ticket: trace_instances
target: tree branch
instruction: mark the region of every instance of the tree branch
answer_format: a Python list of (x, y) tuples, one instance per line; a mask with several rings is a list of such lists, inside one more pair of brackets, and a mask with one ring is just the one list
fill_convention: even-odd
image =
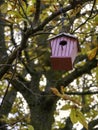
[(60, 89), (60, 86), (63, 85), (65, 87), (75, 79), (76, 79), (86, 73), (90, 74), (92, 69), (96, 67), (97, 65), (97, 61), (98, 60), (94, 59), (90, 61), (87, 61), (87, 63), (85, 63), (85, 65), (76, 69), (71, 73), (63, 79), (58, 81), (57, 86), (58, 89)]
[(3, 76), (8, 70), (11, 66), (9, 66), (11, 63), (12, 65), (12, 63), (16, 57), (18, 52), (20, 48), (20, 47), (14, 50), (14, 51), (9, 57), (6, 63), (5, 62), (6, 66), (3, 67), (0, 71), (0, 80)]
[[(91, 121), (91, 123), (90, 121), (88, 125), (89, 129), (90, 130), (98, 130), (98, 126), (97, 128), (93, 128), (97, 125), (98, 125), (98, 118), (94, 120)], [(83, 127), (81, 130), (85, 130), (87, 129)]]
[(38, 22), (40, 14), (40, 7), (41, 1), (40, 0), (36, 0), (36, 10), (34, 18), (33, 25), (35, 26)]
[(98, 118), (94, 120), (93, 119), (90, 123), (89, 121), (89, 130), (92, 130), (94, 126), (95, 127), (97, 124), (98, 126)]
[[(30, 36), (33, 34), (35, 34), (33, 33), (41, 30), (43, 30), (43, 29), (48, 23), (59, 15), (63, 13), (61, 12), (65, 13), (70, 10), (75, 8), (78, 4), (83, 4), (87, 2), (89, 2), (89, 0), (84, 0), (80, 1), (82, 0), (78, 0), (75, 4), (75, 6), (71, 5), (71, 4), (66, 7), (62, 8), (62, 12), (60, 8), (58, 11), (56, 11), (49, 16), (37, 27), (31, 28), (27, 30), (27, 34)], [(94, 1), (92, 0), (90, 0), (90, 1)]]
[(0, 117), (2, 117), (4, 115), (8, 115), (8, 114), (10, 111), (12, 107), (13, 103), (15, 100), (17, 93), (17, 92), (13, 87), (6, 95), (4, 100), (2, 106), (0, 106)]
[(27, 15), (24, 9), (20, 0), (18, 0), (18, 2), (20, 6), (25, 17), (28, 21), (30, 23), (31, 23), (30, 20), (29, 20)]
[(65, 92), (65, 94), (70, 95), (89, 95), (98, 94), (98, 91), (93, 91), (95, 92), (90, 91), (87, 91), (83, 92)]
[(2, 78), (4, 74), (8, 71), (11, 66), (8, 66), (13, 63), (13, 62), (17, 56), (17, 54), (20, 54), (22, 50), (26, 48), (26, 44), (28, 39), (27, 35), (23, 34), (21, 44), (21, 46), (18, 46), (8, 58), (5, 64), (7, 65), (3, 67), (0, 71), (0, 80)]
[(91, 17), (93, 12), (94, 7), (96, 3), (96, 0), (94, 0), (94, 2), (89, 16), (82, 24), (79, 24), (81, 25), (77, 27), (73, 32), (73, 33), (86, 23)]

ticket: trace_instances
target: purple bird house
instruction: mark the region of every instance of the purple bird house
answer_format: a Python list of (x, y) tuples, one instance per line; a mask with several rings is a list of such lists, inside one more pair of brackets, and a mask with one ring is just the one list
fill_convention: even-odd
[(79, 50), (79, 45), (78, 40), (75, 36), (68, 34), (64, 33), (60, 33), (60, 34), (53, 37), (49, 39), (51, 46), (51, 64), (53, 69), (56, 70), (72, 70), (73, 68), (73, 63), (76, 57)]

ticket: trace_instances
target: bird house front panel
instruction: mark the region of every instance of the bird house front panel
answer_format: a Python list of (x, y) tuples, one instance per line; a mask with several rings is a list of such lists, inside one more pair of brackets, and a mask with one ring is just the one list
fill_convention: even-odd
[(73, 48), (74, 44), (72, 39), (65, 37), (67, 38), (64, 37), (60, 37), (62, 38), (57, 38), (52, 40), (51, 42), (52, 54), (51, 56), (54, 57), (69, 57)]
[(60, 37), (62, 38), (57, 38), (52, 40), (51, 42), (52, 54), (53, 57), (59, 57), (63, 55), (61, 54), (63, 54), (66, 47), (66, 46), (60, 44), (61, 41), (64, 41), (64, 37)]

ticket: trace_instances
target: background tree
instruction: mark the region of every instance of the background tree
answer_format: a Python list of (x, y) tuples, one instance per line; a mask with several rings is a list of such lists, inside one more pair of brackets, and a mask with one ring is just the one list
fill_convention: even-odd
[[(79, 121), (83, 126), (82, 130), (88, 129), (91, 130), (97, 130), (98, 121), (97, 114), (98, 102), (97, 104), (98, 90), (98, 71), (97, 62), (98, 56), (97, 54), (98, 48), (98, 1), (96, 0), (54, 0), (5, 0), (5, 1), (1, 0), (0, 4), (0, 57), (0, 93), (1, 97), (0, 116), (0, 129), (18, 129), (23, 130), (28, 129), (30, 130), (34, 128), (36, 130), (70, 130), (74, 129), (75, 124)], [(75, 61), (73, 70), (69, 71), (54, 71), (51, 66), (50, 59), (50, 55), (51, 51), (49, 46), (48, 38), (63, 31), (72, 34), (78, 37), (81, 50), (77, 57)], [(70, 114), (64, 114), (64, 116), (58, 120), (56, 120), (61, 111), (66, 112)]]

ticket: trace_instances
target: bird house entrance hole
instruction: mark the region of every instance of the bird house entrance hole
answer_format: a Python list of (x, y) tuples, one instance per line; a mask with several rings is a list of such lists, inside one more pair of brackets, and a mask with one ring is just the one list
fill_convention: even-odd
[(60, 44), (63, 51), (63, 46), (67, 45), (67, 41), (63, 40), (61, 42), (60, 40), (59, 46)]
[(63, 46), (67, 44), (67, 41), (62, 40), (59, 44)]

